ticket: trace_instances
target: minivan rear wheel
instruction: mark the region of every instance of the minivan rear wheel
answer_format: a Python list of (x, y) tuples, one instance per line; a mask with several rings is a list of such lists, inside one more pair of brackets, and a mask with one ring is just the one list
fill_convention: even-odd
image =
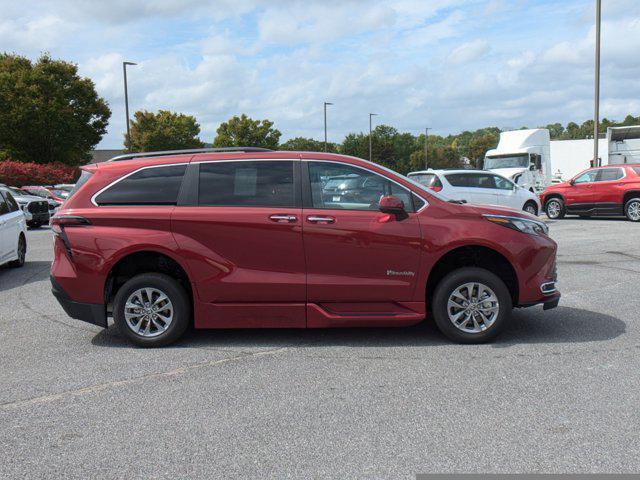
[(436, 324), (443, 334), (455, 342), (468, 344), (477, 343), (483, 343), (492, 340), (504, 329), (512, 310), (512, 302), (510, 293), (504, 282), (496, 275), (485, 269), (473, 267), (465, 267), (453, 271), (446, 275), (439, 283), (434, 292), (432, 308)]
[(187, 295), (184, 289), (177, 280), (169, 276), (157, 273), (145, 273), (134, 277), (127, 281), (118, 291), (115, 297), (113, 307), (113, 315), (115, 323), (120, 333), (135, 344), (146, 347), (162, 346), (172, 343), (181, 337), (191, 322), (191, 306)]

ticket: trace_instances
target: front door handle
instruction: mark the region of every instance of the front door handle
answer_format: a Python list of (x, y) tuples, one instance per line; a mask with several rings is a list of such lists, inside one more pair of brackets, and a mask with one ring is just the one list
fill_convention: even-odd
[(335, 218), (330, 216), (308, 216), (307, 219), (308, 222), (318, 224), (330, 224), (335, 223)]
[(274, 222), (281, 223), (294, 223), (297, 221), (297, 217), (294, 215), (279, 214), (276, 214), (269, 216), (269, 219)]

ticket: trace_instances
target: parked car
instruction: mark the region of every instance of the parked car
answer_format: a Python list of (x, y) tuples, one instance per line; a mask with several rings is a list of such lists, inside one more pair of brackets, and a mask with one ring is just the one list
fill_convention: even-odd
[[(75, 191), (52, 219), (54, 254), (51, 275), (53, 293), (70, 316), (107, 328), (107, 316), (113, 316), (117, 328), (131, 341), (144, 346), (164, 345), (177, 340), (191, 323), (197, 328), (307, 328), (414, 325), (431, 315), (444, 335), (458, 342), (474, 343), (492, 340), (507, 324), (512, 308), (543, 304), (545, 309), (556, 307), (561, 296), (556, 287), (556, 243), (550, 238), (545, 224), (525, 213), (500, 207), (456, 204), (400, 174), (361, 159), (329, 153), (274, 152), (246, 148), (241, 151), (125, 155), (118, 160), (84, 167)], [(355, 178), (378, 185), (378, 201), (371, 203), (326, 193), (331, 177)]]
[(63, 203), (65, 199), (54, 193), (46, 187), (38, 186), (25, 186), (20, 189), (30, 195), (38, 196), (47, 200), (49, 207), (49, 212), (53, 215), (57, 208)]
[(49, 223), (50, 215), (47, 200), (37, 196), (29, 195), (25, 192), (15, 187), (10, 187), (0, 184), (0, 186), (9, 191), (17, 203), (24, 214), (27, 226), (31, 228), (38, 228), (43, 225)]
[(550, 186), (543, 191), (540, 197), (546, 213), (550, 219), (559, 219), (569, 214), (585, 217), (596, 216), (625, 216), (632, 221), (640, 221), (640, 164), (621, 164), (590, 168), (578, 174), (569, 181)]
[(23, 213), (7, 187), (0, 186), (0, 265), (8, 264), (11, 267), (20, 267), (24, 265), (27, 251), (26, 234), (26, 221)]
[(72, 191), (75, 185), (76, 184), (55, 184), (53, 188), (57, 190), (61, 190), (62, 191), (67, 192), (67, 194), (64, 198), (68, 198), (68, 193)]
[(541, 205), (538, 196), (530, 191), (517, 185), (502, 175), (486, 171), (476, 170), (427, 170), (408, 173), (409, 177), (427, 187), (453, 200), (465, 201), (469, 203), (499, 205), (519, 210), (523, 210), (533, 215), (537, 215), (541, 210)]

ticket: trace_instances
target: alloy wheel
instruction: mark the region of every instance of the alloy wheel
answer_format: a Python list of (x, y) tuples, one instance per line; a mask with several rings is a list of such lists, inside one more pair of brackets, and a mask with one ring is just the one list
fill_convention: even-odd
[(485, 284), (477, 282), (470, 282), (462, 285), (453, 290), (449, 297), (447, 304), (447, 312), (449, 319), (456, 328), (466, 333), (478, 333), (486, 331), (495, 322), (498, 317), (500, 307), (498, 298), (493, 290)]
[(548, 217), (553, 219), (558, 218), (559, 214), (560, 216), (561, 207), (560, 203), (556, 200), (551, 200), (547, 205), (547, 215)]
[(630, 202), (627, 207), (627, 215), (631, 221), (636, 221), (640, 220), (640, 201), (633, 200), (635, 201)]
[(166, 331), (172, 323), (174, 315), (174, 311), (172, 303), (168, 296), (160, 290), (155, 288), (142, 288), (133, 292), (128, 298), (125, 304), (124, 313), (127, 326), (135, 333), (144, 337), (155, 337), (160, 335)]
[(529, 213), (533, 215), (537, 215), (537, 208), (532, 204), (527, 204), (529, 205), (525, 206), (525, 212)]

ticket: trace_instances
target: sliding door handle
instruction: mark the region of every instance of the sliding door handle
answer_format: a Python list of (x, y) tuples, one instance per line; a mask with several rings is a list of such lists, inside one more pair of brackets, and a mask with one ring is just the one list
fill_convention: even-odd
[(335, 223), (335, 218), (330, 216), (308, 216), (307, 219), (308, 222), (318, 224), (330, 224)]
[(269, 216), (269, 219), (274, 222), (281, 223), (294, 223), (297, 221), (297, 217), (294, 215), (279, 214), (276, 214)]

